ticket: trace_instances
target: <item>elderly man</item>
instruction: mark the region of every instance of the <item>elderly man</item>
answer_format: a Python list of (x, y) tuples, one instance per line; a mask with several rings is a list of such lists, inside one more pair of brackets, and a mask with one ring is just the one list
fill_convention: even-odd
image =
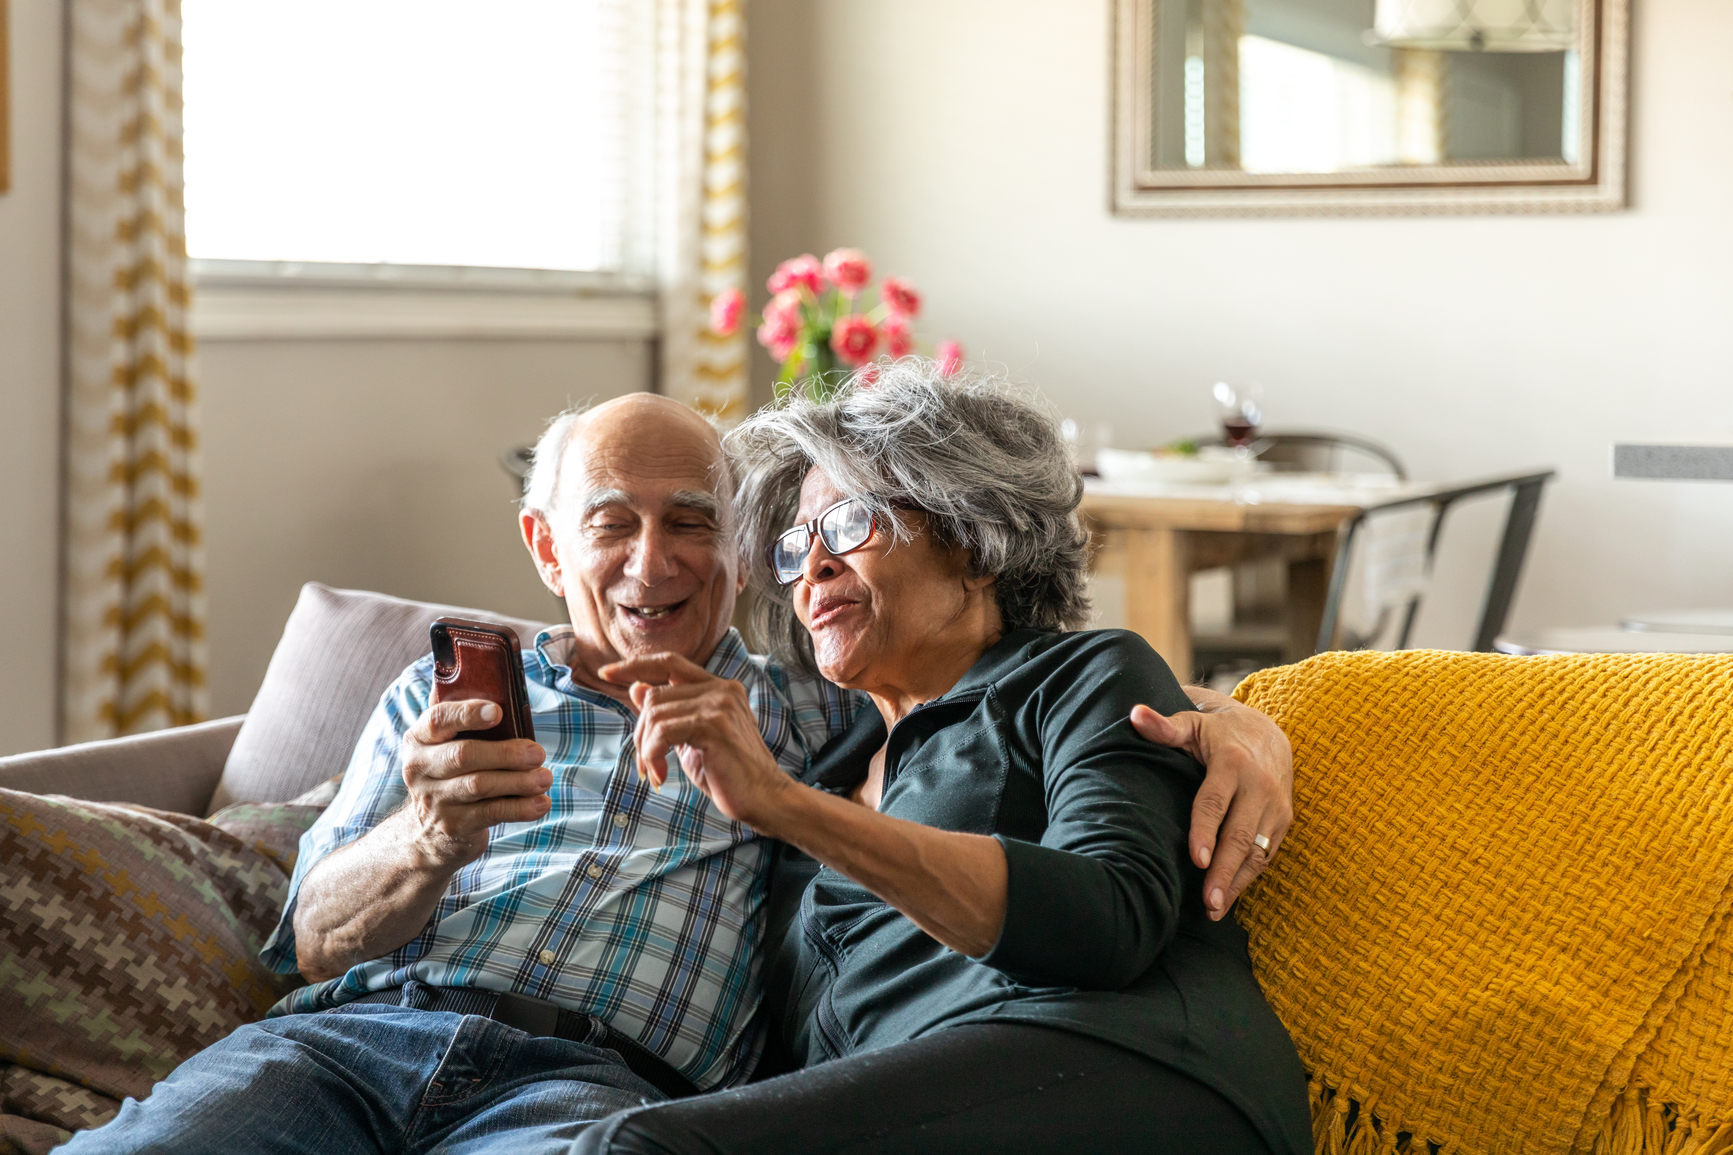
[[(548, 588), (566, 601), (572, 624), (543, 632), (523, 658), (538, 741), (453, 740), (499, 720), (499, 706), (475, 701), (430, 706), (431, 657), (413, 664), (385, 694), (357, 748), (337, 799), (304, 838), (287, 904), (263, 957), (281, 971), (310, 979), (271, 1012), (190, 1060), (105, 1128), (77, 1136), (65, 1151), (282, 1152), (564, 1150), (588, 1123), (623, 1107), (745, 1081), (761, 1053), (758, 955), (771, 849), (748, 828), (730, 822), (679, 775), (657, 791), (636, 773), (631, 696), (596, 672), (621, 658), (673, 652), (744, 685), (768, 750), (791, 773), (850, 721), (858, 703), (824, 681), (794, 677), (748, 652), (729, 622), (744, 579), (729, 528), (730, 475), (716, 432), (693, 412), (661, 397), (637, 394), (555, 420), (538, 445), (521, 521), (524, 539)], [(1267, 718), (1200, 690), (1201, 713), (1166, 719), (1140, 707), (1133, 723), (1151, 739), (1186, 746), (1210, 766), (1190, 837), (1212, 911), (1222, 914), (1266, 859), (1252, 832), (1285, 830), (1289, 816), (1287, 743)]]

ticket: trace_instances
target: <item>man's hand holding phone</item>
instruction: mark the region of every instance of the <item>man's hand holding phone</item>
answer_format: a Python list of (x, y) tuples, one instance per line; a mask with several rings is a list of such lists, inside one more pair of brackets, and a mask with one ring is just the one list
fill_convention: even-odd
[(550, 812), (552, 772), (543, 765), (546, 753), (536, 740), (516, 634), (508, 628), (465, 619), (440, 618), (430, 628), (434, 660), (432, 702), (402, 738), (401, 771), (409, 793), (405, 804), (363, 837), (327, 855), (304, 879), (294, 919), (297, 967), (312, 982), (335, 977), (364, 959), (376, 958), (405, 944), (424, 928), (453, 874), (486, 851), (490, 826), (536, 820)]
[(502, 720), (501, 706), (491, 701), (463, 700), (436, 703), (423, 713), (402, 741), (403, 775), (409, 794), (405, 809), (411, 811), (417, 831), (415, 842), (435, 865), (454, 869), (478, 858), (487, 847), (487, 830), (498, 823), (531, 821), (546, 815), (552, 805), (547, 793), (553, 773), (543, 765), (545, 750), (529, 738), (494, 741), (456, 737), (465, 732), (491, 729)]

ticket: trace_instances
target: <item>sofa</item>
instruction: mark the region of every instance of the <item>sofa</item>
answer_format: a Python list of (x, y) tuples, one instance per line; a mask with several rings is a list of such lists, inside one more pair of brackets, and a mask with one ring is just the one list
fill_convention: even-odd
[(428, 625), (442, 614), (479, 618), (511, 626), (527, 646), (544, 624), (475, 609), (423, 603), (309, 583), (303, 588), (248, 714), (175, 729), (0, 759), (0, 1153), (46, 1151), (76, 1130), (106, 1122), (126, 1095), (139, 1096), (183, 1059), (262, 1013), (293, 984), (267, 971), (256, 957), (282, 906), (300, 835), (335, 793), (335, 783), (380, 695), (405, 667), (428, 651)]
[[(1296, 748), (1296, 823), (1269, 870), (1239, 906), (1262, 982), (1310, 1070), (1317, 1151), (1337, 1155), (1446, 1151), (1629, 1155), (1720, 1155), (1733, 1147), (1733, 657), (1663, 656), (1524, 658), (1424, 651), (1395, 654), (1328, 654), (1251, 676), (1236, 693), (1283, 724)], [(310, 584), (304, 587), (249, 714), (159, 733), (0, 759), (0, 1102), (0, 1151), (43, 1152), (77, 1128), (97, 1125), (198, 1048), (259, 1015), (294, 981), (263, 971), (255, 956), (281, 905), (299, 836), (325, 805), (382, 690), (427, 648), (427, 624), (446, 613), (509, 624), (527, 645), (542, 623)]]

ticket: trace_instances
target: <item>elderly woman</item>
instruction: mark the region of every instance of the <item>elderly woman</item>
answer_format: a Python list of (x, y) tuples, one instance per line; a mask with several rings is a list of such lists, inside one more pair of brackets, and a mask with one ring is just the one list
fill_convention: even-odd
[(590, 1130), (582, 1147), (620, 1152), (983, 1151), (1296, 1152), (1312, 1149), (1304, 1076), (1289, 1038), (1261, 995), (1237, 924), (1207, 917), (1184, 831), (1203, 768), (1185, 754), (1142, 740), (1126, 719), (1140, 701), (1167, 713), (1191, 708), (1165, 663), (1137, 636), (1121, 631), (1069, 632), (1085, 622), (1086, 537), (1075, 515), (1082, 486), (1051, 419), (995, 382), (946, 383), (927, 362), (905, 360), (825, 403), (798, 400), (749, 420), (732, 438), (743, 465), (742, 508), (770, 635), (790, 659), (871, 697), (849, 730), (818, 755), (804, 785), (786, 777), (769, 758), (740, 688), (673, 658), (624, 663), (605, 676), (634, 681), (640, 762), (654, 778), (677, 764), (728, 815), (820, 862), (773, 963), (772, 999), (793, 1054), (810, 1069), (729, 1092), (624, 1113)]

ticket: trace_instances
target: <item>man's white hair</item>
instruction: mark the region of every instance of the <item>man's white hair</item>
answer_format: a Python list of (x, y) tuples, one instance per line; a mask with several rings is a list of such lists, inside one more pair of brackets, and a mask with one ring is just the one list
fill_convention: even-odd
[(520, 510), (538, 517), (545, 522), (550, 519), (558, 491), (563, 461), (578, 420), (594, 406), (591, 402), (585, 402), (563, 411), (551, 419), (534, 447), (520, 502)]

